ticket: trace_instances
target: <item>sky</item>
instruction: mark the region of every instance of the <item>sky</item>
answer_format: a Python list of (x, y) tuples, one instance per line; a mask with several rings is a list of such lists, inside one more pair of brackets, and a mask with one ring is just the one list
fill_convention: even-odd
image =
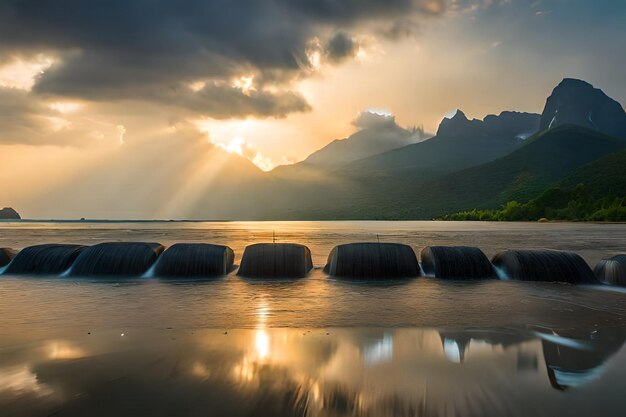
[(151, 154), (149, 170), (162, 172), (172, 159), (193, 149), (194, 163), (200, 166), (213, 148), (243, 156), (265, 172), (278, 165), (297, 162), (334, 139), (345, 137), (359, 129), (354, 122), (364, 110), (392, 114), (401, 126), (421, 125), (433, 133), (443, 117), (460, 107), (469, 117), (479, 118), (506, 110), (541, 112), (547, 96), (563, 77), (582, 78), (622, 103), (626, 103), (626, 0), (264, 0), (103, 0), (86, 2), (81, 0), (1, 0), (0, 5), (0, 177), (0, 205), (15, 206), (33, 217), (53, 214), (45, 210), (50, 199), (60, 199), (86, 172), (114, 172), (121, 181), (137, 169), (131, 162)]

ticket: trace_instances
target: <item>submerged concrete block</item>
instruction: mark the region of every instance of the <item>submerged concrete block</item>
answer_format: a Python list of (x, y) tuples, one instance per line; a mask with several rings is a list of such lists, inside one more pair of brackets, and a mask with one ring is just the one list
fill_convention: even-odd
[(498, 278), (493, 266), (487, 257), (479, 248), (463, 246), (430, 246), (425, 248), (421, 252), (421, 264), (425, 274), (434, 276), (438, 278), (457, 280), (492, 279)]
[(237, 275), (253, 278), (296, 278), (305, 277), (313, 267), (309, 248), (303, 245), (286, 243), (262, 243), (250, 245), (246, 247), (244, 252), (239, 270)]
[(87, 247), (82, 245), (60, 244), (43, 244), (24, 248), (14, 257), (12, 261), (5, 270), (3, 274), (30, 274), (53, 275), (65, 272), (74, 262), (77, 258)]
[(78, 257), (70, 270), (68, 275), (73, 276), (139, 276), (146, 272), (153, 264), (164, 248), (161, 244), (157, 243), (129, 242), (111, 242), (109, 243), (103, 243), (92, 246), (83, 251)]
[(584, 260), (578, 254), (571, 252), (551, 250), (509, 250), (497, 253), (491, 262), (502, 271), (509, 279), (527, 281), (560, 282), (575, 284), (600, 284), (593, 272)]
[(17, 252), (12, 249), (8, 248), (0, 248), (0, 267), (3, 267), (10, 263), (13, 258), (14, 258)]
[(594, 272), (597, 278), (602, 282), (606, 284), (626, 287), (626, 254), (621, 254), (615, 256), (602, 259), (595, 267)]
[(159, 277), (204, 277), (226, 275), (232, 270), (234, 258), (234, 251), (229, 247), (220, 245), (206, 244), (188, 244), (178, 243), (170, 247), (162, 253), (154, 266), (154, 276)]
[(337, 277), (371, 279), (377, 279), (411, 277), (420, 276), (420, 270), (415, 253), (411, 247), (407, 245), (394, 243), (351, 243), (336, 246), (330, 253), (324, 270), (327, 274)]

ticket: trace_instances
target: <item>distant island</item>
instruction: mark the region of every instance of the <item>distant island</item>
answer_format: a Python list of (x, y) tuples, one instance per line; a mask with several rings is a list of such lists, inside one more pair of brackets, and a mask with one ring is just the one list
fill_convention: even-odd
[(16, 212), (13, 208), (7, 207), (0, 209), (0, 220), (17, 220), (21, 219), (21, 218), (17, 211)]

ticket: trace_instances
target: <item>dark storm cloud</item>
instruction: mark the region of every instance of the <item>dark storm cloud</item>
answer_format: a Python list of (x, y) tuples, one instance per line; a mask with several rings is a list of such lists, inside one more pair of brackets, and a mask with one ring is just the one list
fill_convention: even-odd
[[(298, 76), (308, 63), (306, 55), (307, 46), (312, 38), (339, 31), (328, 43), (331, 59), (349, 55), (356, 46), (341, 30), (370, 22), (392, 26), (410, 14), (437, 14), (443, 12), (445, 0), (202, 0), (107, 0), (88, 1), (80, 0), (4, 0), (0, 5), (0, 55), (37, 53), (47, 51), (58, 56), (57, 63), (40, 78), (35, 87), (36, 92), (94, 100), (148, 97), (157, 90), (200, 79), (226, 79), (246, 73), (256, 73), (258, 80), (272, 79), (277, 82), (286, 82)], [(284, 113), (284, 97), (274, 97), (278, 101), (273, 107)], [(297, 101), (292, 100), (296, 112), (307, 108)]]
[(358, 52), (359, 48), (358, 42), (351, 36), (345, 32), (339, 32), (329, 39), (326, 48), (326, 55), (331, 62), (339, 62), (347, 58), (353, 57)]
[(171, 105), (188, 109), (204, 114), (210, 114), (213, 119), (226, 119), (232, 117), (243, 117), (251, 114), (260, 117), (284, 117), (291, 112), (302, 112), (310, 110), (308, 103), (300, 94), (290, 91), (270, 93), (265, 91), (259, 91), (251, 90), (246, 92), (240, 89), (225, 85), (210, 84), (195, 93), (187, 88), (182, 88), (165, 92), (158, 99)]

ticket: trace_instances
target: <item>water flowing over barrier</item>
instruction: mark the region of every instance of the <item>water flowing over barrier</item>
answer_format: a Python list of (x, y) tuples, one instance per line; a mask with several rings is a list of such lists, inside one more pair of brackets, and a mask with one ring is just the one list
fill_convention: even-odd
[(600, 284), (593, 272), (584, 260), (577, 253), (552, 250), (508, 250), (496, 254), (492, 261), (495, 266), (503, 270), (509, 279), (527, 281), (560, 282), (575, 284)]
[(155, 243), (129, 242), (112, 242), (98, 244), (85, 249), (78, 257), (67, 274), (70, 276), (104, 276), (108, 275), (121, 276), (139, 276), (146, 272), (153, 264), (164, 248), (161, 244)]
[(0, 248), (0, 268), (5, 266), (11, 262), (11, 261), (14, 257), (16, 253), (15, 251), (9, 248)]
[(460, 280), (483, 279), (496, 279), (497, 275), (493, 266), (481, 249), (474, 247), (456, 246), (428, 246), (421, 251), (421, 264), (425, 274), (434, 276), (438, 278)]
[(63, 273), (72, 265), (75, 260), (87, 247), (82, 245), (60, 244), (44, 244), (27, 247), (21, 250), (13, 259), (3, 272), (5, 274), (32, 274), (51, 275)]
[(415, 253), (411, 247), (403, 244), (387, 243), (351, 243), (336, 246), (329, 255), (324, 271), (331, 276), (349, 278), (400, 278), (415, 277), (420, 275), (420, 268)]
[(287, 243), (262, 243), (251, 245), (246, 247), (244, 252), (239, 270), (237, 275), (253, 278), (298, 278), (305, 277), (313, 268), (310, 249), (304, 245)]
[[(411, 246), (395, 243), (363, 242), (339, 245), (332, 248), (323, 271), (332, 277), (364, 279), (387, 279), (417, 277), (422, 273), (440, 278), (457, 280), (490, 279), (554, 282), (577, 284), (606, 284), (626, 287), (626, 253), (602, 259), (593, 272), (581, 256), (571, 252), (552, 250), (506, 250), (495, 255), (491, 262), (479, 248), (460, 246), (429, 246), (420, 251), (421, 267)], [(234, 252), (229, 246), (198, 243), (178, 243), (166, 249), (160, 243), (128, 242), (110, 242), (89, 246), (66, 244), (44, 244), (27, 247), (18, 253), (8, 248), (0, 248), (0, 274), (5, 275), (122, 276), (168, 277), (194, 278), (226, 275), (233, 270)], [(307, 246), (291, 243), (259, 243), (245, 248), (238, 275), (255, 278), (304, 278), (313, 269), (311, 253)]]
[(230, 247), (220, 245), (206, 244), (184, 244), (178, 243), (170, 247), (162, 253), (153, 268), (152, 275), (158, 277), (206, 277), (224, 275), (228, 274), (233, 268), (234, 252)]
[(626, 287), (626, 254), (621, 254), (611, 257), (604, 258), (595, 266), (594, 272), (597, 278), (602, 282), (606, 284)]

